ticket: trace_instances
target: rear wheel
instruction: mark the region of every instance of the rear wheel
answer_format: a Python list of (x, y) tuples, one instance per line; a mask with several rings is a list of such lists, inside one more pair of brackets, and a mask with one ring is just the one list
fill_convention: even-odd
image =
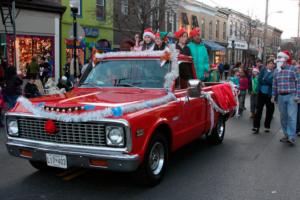
[(152, 138), (149, 144), (148, 148), (144, 157), (144, 161), (143, 163), (138, 171), (138, 177), (143, 184), (147, 186), (154, 186), (160, 183), (164, 176), (167, 167), (168, 161), (169, 152), (168, 143), (167, 139), (162, 134), (158, 133), (156, 133)]
[(216, 126), (212, 131), (211, 135), (208, 138), (210, 143), (213, 144), (218, 144), (222, 143), (224, 138), (225, 132), (225, 123), (226, 121), (224, 117), (222, 116), (220, 116), (218, 120), (218, 122)]

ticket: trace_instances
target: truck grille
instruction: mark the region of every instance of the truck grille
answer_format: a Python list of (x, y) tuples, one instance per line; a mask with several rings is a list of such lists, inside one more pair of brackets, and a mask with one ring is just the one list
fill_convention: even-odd
[(75, 145), (89, 146), (93, 146), (97, 147), (102, 146), (106, 146), (105, 128), (105, 124), (94, 123), (90, 122), (82, 123), (67, 122), (55, 121), (55, 123), (59, 131), (54, 135), (49, 135), (45, 132), (44, 127), (46, 119), (27, 118), (18, 118), (18, 122), (19, 128), (20, 138), (29, 139), (39, 141), (51, 142), (55, 143)]

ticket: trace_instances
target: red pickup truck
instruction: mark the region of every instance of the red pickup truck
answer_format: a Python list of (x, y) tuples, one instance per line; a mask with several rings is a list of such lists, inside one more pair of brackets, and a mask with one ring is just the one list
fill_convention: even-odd
[(101, 62), (94, 67), (88, 67), (84, 73), (78, 85), (69, 92), (62, 94), (56, 94), (28, 100), (23, 97), (19, 98), (15, 107), (6, 114), (7, 148), (10, 155), (28, 159), (32, 166), (40, 170), (44, 170), (53, 167), (63, 168), (76, 167), (105, 169), (117, 171), (137, 172), (145, 184), (156, 185), (162, 180), (167, 168), (169, 154), (186, 144), (205, 135), (212, 143), (217, 144), (221, 143), (224, 137), (226, 120), (233, 114), (236, 106), (236, 101), (233, 87), (228, 83), (202, 83), (196, 79), (192, 58), (173, 52), (159, 52), (120, 52), (103, 54)]

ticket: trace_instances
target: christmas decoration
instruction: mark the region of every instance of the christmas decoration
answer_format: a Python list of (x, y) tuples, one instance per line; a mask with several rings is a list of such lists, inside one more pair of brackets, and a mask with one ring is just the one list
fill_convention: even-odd
[(47, 120), (45, 123), (45, 128), (44, 126), (46, 133), (48, 133), (49, 135), (53, 135), (58, 132), (58, 130), (56, 126), (54, 121), (52, 120)]

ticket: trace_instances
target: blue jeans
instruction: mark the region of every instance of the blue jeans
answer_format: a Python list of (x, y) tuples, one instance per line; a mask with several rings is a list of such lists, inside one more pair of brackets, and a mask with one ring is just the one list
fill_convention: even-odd
[(278, 98), (278, 108), (280, 113), (280, 117), (282, 129), (284, 134), (290, 139), (295, 139), (296, 133), (297, 114), (298, 108), (297, 104), (294, 100), (295, 96), (295, 94), (290, 94), (288, 95), (279, 95)]

